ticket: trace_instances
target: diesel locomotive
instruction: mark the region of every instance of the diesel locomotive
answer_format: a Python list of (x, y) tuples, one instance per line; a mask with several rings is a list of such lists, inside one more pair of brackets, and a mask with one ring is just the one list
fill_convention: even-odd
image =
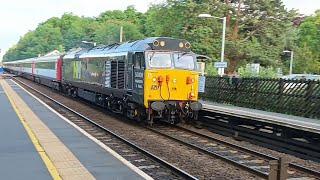
[(33, 58), (3, 63), (6, 70), (68, 94), (74, 97), (79, 97), (105, 108), (116, 113), (120, 113), (132, 119), (141, 120), (145, 120), (152, 125), (155, 120), (166, 121), (170, 123), (177, 123), (183, 120), (197, 120), (198, 116), (198, 111), (203, 107), (198, 101), (198, 84), (199, 74), (197, 70), (196, 54), (191, 51), (191, 44), (185, 40), (163, 37), (154, 37), (120, 44), (114, 44), (89, 48), (82, 48), (74, 49), (65, 54), (54, 54)]

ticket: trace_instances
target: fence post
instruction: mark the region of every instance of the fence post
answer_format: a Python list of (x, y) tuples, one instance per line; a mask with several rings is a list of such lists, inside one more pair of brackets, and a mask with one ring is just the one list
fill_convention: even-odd
[(232, 85), (233, 91), (231, 93), (233, 98), (232, 98), (235, 104), (239, 103), (238, 102), (238, 98), (237, 94), (238, 90), (239, 78), (237, 77), (233, 77), (232, 79), (232, 83), (233, 87)]
[(288, 162), (286, 158), (282, 157), (280, 157), (279, 162), (279, 175), (278, 179), (281, 180), (286, 180), (288, 176), (287, 170), (288, 168)]
[[(259, 102), (258, 95), (259, 91), (258, 93), (259, 85), (259, 79), (257, 78), (255, 78), (254, 85), (254, 108), (258, 108), (257, 107), (259, 108), (259, 104), (258, 106)], [(260, 81), (263, 81), (263, 79), (260, 79)]]
[(269, 163), (269, 167), (270, 169), (269, 168), (268, 180), (277, 180), (278, 174), (278, 160), (271, 160)]
[[(278, 92), (279, 98), (278, 96), (279, 102), (276, 106), (278, 105), (282, 106), (283, 99), (284, 87), (284, 80), (282, 79), (281, 78), (279, 82), (278, 80), (279, 84)], [(277, 109), (277, 108), (278, 107), (274, 108)]]
[(312, 97), (315, 85), (316, 82), (314, 81), (307, 81), (308, 87), (307, 85), (307, 90), (305, 96), (305, 101), (309, 101)]

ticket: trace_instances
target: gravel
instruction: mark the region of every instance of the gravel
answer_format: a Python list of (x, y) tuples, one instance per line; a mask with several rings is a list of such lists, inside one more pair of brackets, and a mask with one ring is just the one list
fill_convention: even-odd
[(247, 148), (258, 151), (258, 152), (270, 155), (278, 158), (283, 157), (287, 159), (290, 163), (296, 163), (303, 166), (307, 167), (311, 169), (318, 170), (319, 172), (320, 168), (320, 163), (309, 160), (302, 159), (294, 156), (263, 147), (256, 145), (246, 141), (240, 141), (233, 139), (235, 138), (220, 135), (212, 132), (206, 129), (198, 129), (193, 127), (189, 125), (183, 125), (183, 127), (196, 131), (200, 132), (202, 133), (224, 141), (230, 142), (233, 144), (240, 145)]

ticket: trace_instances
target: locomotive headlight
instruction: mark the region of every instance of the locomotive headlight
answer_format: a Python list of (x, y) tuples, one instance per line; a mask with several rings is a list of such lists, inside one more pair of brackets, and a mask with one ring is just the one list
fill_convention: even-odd
[(175, 85), (177, 81), (178, 80), (174, 78), (173, 81), (173, 82)]
[(159, 41), (155, 40), (153, 43), (154, 46), (159, 46)]
[(180, 48), (183, 48), (184, 47), (184, 43), (182, 42), (180, 42), (179, 45)]
[(151, 80), (154, 82), (156, 82), (157, 79), (155, 77)]
[(163, 46), (161, 47), (165, 46), (165, 41), (160, 41), (160, 46)]

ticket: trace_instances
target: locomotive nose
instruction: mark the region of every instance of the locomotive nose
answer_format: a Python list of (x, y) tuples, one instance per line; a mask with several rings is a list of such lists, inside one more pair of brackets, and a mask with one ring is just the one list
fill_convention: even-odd
[(145, 95), (146, 101), (167, 101), (171, 100), (182, 101), (193, 101), (197, 100), (198, 92), (197, 94), (198, 88), (198, 84), (197, 80), (198, 74), (194, 72), (184, 70), (174, 69), (162, 70), (155, 70), (147, 72), (145, 82)]

